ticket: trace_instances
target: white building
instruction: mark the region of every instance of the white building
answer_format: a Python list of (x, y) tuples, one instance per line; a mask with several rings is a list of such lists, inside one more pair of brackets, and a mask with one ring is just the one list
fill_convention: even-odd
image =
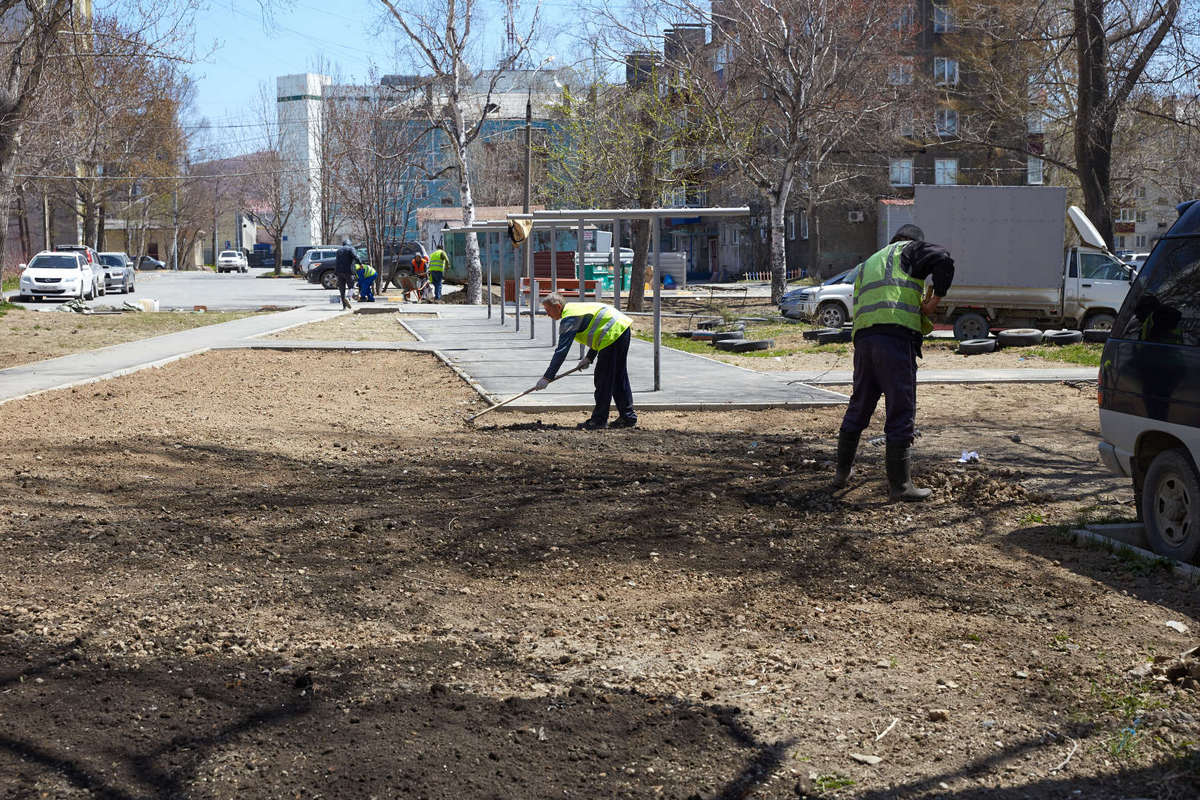
[(277, 115), (281, 155), (287, 164), (294, 165), (302, 179), (295, 183), (301, 196), (285, 230), (282, 258), (291, 258), (292, 248), (299, 246), (312, 246), (320, 244), (320, 188), (321, 173), (319, 160), (320, 146), (319, 138), (324, 94), (331, 81), (329, 77), (311, 73), (277, 77)]

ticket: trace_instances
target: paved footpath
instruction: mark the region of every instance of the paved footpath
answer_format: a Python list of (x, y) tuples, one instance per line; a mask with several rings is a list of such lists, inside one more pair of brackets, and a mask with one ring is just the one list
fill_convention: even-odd
[[(1035, 383), (1089, 380), (1098, 380), (1098, 367), (1060, 367), (1053, 368), (957, 369), (917, 369), (917, 383)], [(782, 371), (770, 373), (783, 382), (800, 382), (813, 385), (849, 385), (853, 383), (853, 373), (849, 370), (832, 370), (820, 371), (811, 370), (807, 371)]]
[[(768, 375), (665, 347), (661, 351), (661, 390), (653, 391), (653, 347), (649, 342), (633, 338), (628, 359), (635, 408), (648, 410), (753, 409), (780, 407), (808, 407), (844, 404), (848, 398), (838, 393), (801, 384), (788, 384)], [(502, 327), (497, 314), (490, 321), (481, 307), (439, 306), (440, 319), (414, 318), (403, 320), (406, 327), (423, 342), (433, 346), (440, 357), (482, 394), (496, 403), (531, 387), (544, 372), (553, 353), (550, 318), (538, 316), (535, 326), (537, 338), (530, 340), (528, 316), (522, 319), (520, 333), (515, 331), (511, 313)], [(590, 410), (593, 406), (593, 379), (591, 370), (562, 378), (543, 391), (530, 394), (504, 408), (521, 411)], [(560, 372), (575, 366), (580, 356), (575, 346)]]
[(0, 403), (55, 389), (60, 389), (107, 379), (163, 364), (219, 347), (231, 345), (251, 337), (265, 335), (308, 323), (329, 319), (342, 313), (339, 307), (330, 305), (306, 307), (273, 314), (256, 315), (215, 325), (205, 326), (0, 370)]

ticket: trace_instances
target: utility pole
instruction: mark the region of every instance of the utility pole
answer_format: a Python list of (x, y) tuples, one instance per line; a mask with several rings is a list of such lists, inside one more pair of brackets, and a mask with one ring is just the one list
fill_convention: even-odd
[(174, 224), (173, 233), (172, 258), (172, 270), (176, 271), (179, 269), (178, 248), (179, 221), (178, 200), (178, 187), (176, 186), (173, 192), (172, 201), (173, 199), (173, 220)]
[[(212, 191), (213, 199), (213, 219), (212, 238), (212, 256), (214, 269), (216, 269), (218, 262), (218, 180), (214, 178)], [(240, 242), (239, 244), (239, 253), (240, 251)]]
[[(525, 162), (524, 185), (524, 199), (523, 210), (525, 214), (531, 214), (531, 193), (532, 147), (531, 143), (532, 129), (532, 106), (531, 101), (533, 76), (531, 76), (527, 96), (525, 123)], [(530, 339), (535, 337), (535, 322), (537, 298), (533, 272), (533, 246), (534, 230), (531, 223), (530, 232), (525, 243), (525, 262), (527, 279), (530, 290)]]

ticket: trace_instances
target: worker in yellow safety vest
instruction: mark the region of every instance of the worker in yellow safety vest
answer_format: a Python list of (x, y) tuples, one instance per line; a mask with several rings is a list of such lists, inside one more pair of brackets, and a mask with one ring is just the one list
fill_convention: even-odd
[[(554, 380), (574, 341), (590, 348), (578, 365), (578, 369), (585, 369), (596, 361), (594, 380), (594, 408), (590, 418), (577, 427), (586, 431), (606, 428), (633, 428), (637, 422), (627, 368), (627, 358), (631, 336), (631, 319), (612, 306), (593, 302), (567, 302), (557, 293), (552, 293), (543, 300), (542, 305), (549, 317), (561, 321), (558, 344), (547, 370), (534, 386), (534, 390), (543, 390)], [(609, 407), (613, 401), (617, 407), (619, 417), (612, 424), (608, 425)]]
[(377, 272), (373, 266), (369, 264), (359, 264), (356, 269), (356, 273), (359, 289), (359, 299), (363, 302), (374, 302), (375, 298), (373, 288)]
[[(915, 225), (907, 224), (900, 227), (890, 243), (858, 266), (853, 291), (853, 392), (839, 432), (834, 489), (844, 488), (853, 473), (853, 464), (862, 431), (868, 426), (881, 395), (886, 398), (885, 459), (890, 498), (908, 501), (925, 500), (932, 490), (915, 488), (910, 478), (910, 449), (915, 433), (916, 391), (916, 359), (921, 356), (922, 337), (933, 329), (928, 318), (951, 286), (955, 265), (946, 248), (923, 241), (924, 233)], [(926, 277), (933, 279), (928, 291), (923, 293)]]
[(450, 259), (444, 249), (439, 247), (432, 252), (429, 256), (428, 270), (430, 279), (433, 283), (436, 300), (442, 298), (442, 285), (444, 272)]

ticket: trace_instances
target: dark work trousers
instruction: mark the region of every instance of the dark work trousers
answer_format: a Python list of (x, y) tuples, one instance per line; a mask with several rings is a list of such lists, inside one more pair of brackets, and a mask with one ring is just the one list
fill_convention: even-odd
[(868, 329), (854, 338), (853, 389), (850, 401), (840, 430), (851, 433), (861, 432), (868, 426), (881, 394), (886, 398), (885, 438), (888, 444), (910, 446), (914, 437), (916, 405), (916, 342), (904, 337), (886, 334), (871, 334)]
[(439, 270), (431, 270), (429, 274), (434, 287), (435, 299), (440, 299), (442, 296), (442, 291), (443, 271)]
[(620, 417), (634, 422), (638, 418), (633, 407), (633, 398), (627, 370), (627, 358), (631, 336), (630, 330), (626, 330), (616, 341), (598, 352), (595, 368), (594, 380), (595, 390), (594, 396), (595, 402), (592, 420), (597, 423), (607, 423), (610, 402), (615, 401)]
[(352, 274), (335, 273), (337, 280), (338, 288), (341, 299), (344, 303), (346, 300), (346, 292), (353, 284), (354, 279)]

